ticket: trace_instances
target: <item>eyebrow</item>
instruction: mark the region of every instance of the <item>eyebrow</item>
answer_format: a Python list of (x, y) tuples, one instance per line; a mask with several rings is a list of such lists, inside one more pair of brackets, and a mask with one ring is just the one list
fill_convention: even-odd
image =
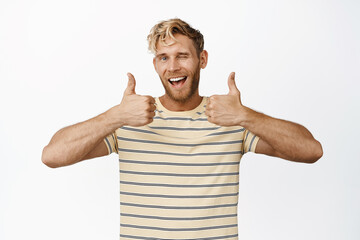
[(188, 52), (179, 52), (178, 55), (184, 56), (188, 56), (191, 54)]
[(163, 56), (167, 56), (166, 55), (165, 53), (160, 53), (162, 54), (158, 54), (154, 57), (158, 58)]
[[(179, 55), (184, 56), (188, 56), (191, 54), (188, 52), (180, 52), (176, 54)], [(158, 54), (154, 57), (159, 58), (165, 56), (167, 56), (167, 54), (165, 53), (162, 53)]]

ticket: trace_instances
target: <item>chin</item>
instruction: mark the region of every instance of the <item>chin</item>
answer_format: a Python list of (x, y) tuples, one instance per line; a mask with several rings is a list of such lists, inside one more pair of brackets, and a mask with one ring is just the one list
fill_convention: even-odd
[(185, 103), (192, 98), (190, 97), (192, 96), (186, 95), (181, 95), (183, 94), (175, 95), (170, 92), (166, 92), (166, 93), (173, 101), (181, 103)]
[(194, 88), (186, 89), (183, 90), (185, 91), (175, 92), (170, 89), (165, 89), (166, 93), (170, 99), (171, 99), (176, 102), (181, 103), (185, 103), (191, 100), (195, 94), (198, 88), (194, 86)]

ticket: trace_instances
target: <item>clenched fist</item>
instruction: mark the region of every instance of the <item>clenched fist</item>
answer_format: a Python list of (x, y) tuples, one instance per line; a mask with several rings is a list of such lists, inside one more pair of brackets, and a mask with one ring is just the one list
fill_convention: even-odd
[(208, 121), (217, 125), (224, 126), (232, 126), (239, 125), (243, 117), (243, 114), (246, 108), (242, 105), (240, 97), (240, 92), (237, 88), (235, 82), (235, 73), (233, 72), (228, 76), (228, 81), (229, 93), (226, 95), (212, 95), (209, 99), (207, 104), (205, 113), (208, 117)]
[(155, 101), (154, 97), (141, 95), (136, 94), (135, 89), (136, 82), (134, 76), (130, 73), (128, 73), (128, 84), (126, 89), (125, 89), (121, 103), (110, 110), (113, 117), (115, 117), (120, 126), (120, 127), (125, 125), (132, 126), (143, 126), (152, 122), (155, 115)]

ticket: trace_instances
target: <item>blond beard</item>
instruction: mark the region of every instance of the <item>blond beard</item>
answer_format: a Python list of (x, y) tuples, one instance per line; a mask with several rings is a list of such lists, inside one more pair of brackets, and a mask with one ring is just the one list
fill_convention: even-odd
[(181, 103), (184, 103), (191, 99), (192, 96), (197, 92), (199, 84), (200, 74), (200, 66), (198, 66), (197, 70), (193, 76), (192, 75), (192, 80), (189, 92), (184, 96), (175, 96), (172, 92), (171, 88), (166, 84), (164, 82), (161, 78), (160, 76), (159, 76), (164, 87), (166, 93), (173, 101)]

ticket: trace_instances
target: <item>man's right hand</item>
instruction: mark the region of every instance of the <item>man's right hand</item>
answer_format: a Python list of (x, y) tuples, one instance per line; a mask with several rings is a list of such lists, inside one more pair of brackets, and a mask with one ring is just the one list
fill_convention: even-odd
[(42, 155), (42, 159), (43, 163), (50, 167), (60, 167), (73, 164), (83, 160), (103, 156), (109, 153), (103, 139), (120, 127), (125, 125), (134, 126), (142, 126), (151, 123), (155, 114), (155, 101), (153, 97), (149, 96), (143, 96), (135, 94), (135, 79), (132, 74), (128, 73), (129, 80), (122, 99), (121, 103), (105, 112), (93, 118), (64, 128), (55, 133), (50, 142), (44, 149)]
[(127, 87), (124, 92), (122, 100), (120, 104), (111, 109), (112, 116), (115, 117), (121, 126), (127, 125), (132, 126), (143, 126), (152, 122), (155, 115), (155, 101), (154, 97), (141, 95), (136, 94), (135, 90), (136, 82), (134, 76), (130, 73), (128, 73), (128, 83)]

